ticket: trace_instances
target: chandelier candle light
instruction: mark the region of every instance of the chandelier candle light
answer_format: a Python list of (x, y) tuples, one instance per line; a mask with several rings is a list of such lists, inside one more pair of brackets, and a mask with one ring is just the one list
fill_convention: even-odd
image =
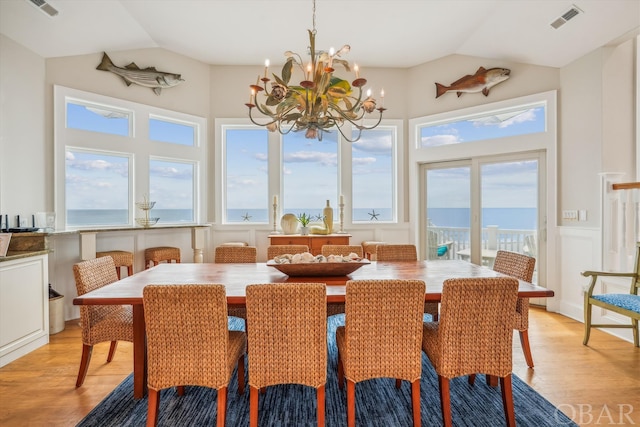
[[(367, 91), (366, 99), (362, 99), (362, 91), (368, 80), (361, 78), (358, 66), (354, 65), (355, 79), (351, 83), (334, 75), (334, 64), (341, 64), (347, 72), (351, 71), (349, 63), (340, 57), (350, 51), (350, 45), (345, 45), (336, 52), (332, 47), (328, 52), (316, 50), (315, 45), (316, 30), (315, 25), (315, 0), (313, 0), (313, 30), (308, 30), (310, 43), (309, 50), (310, 58), (306, 68), (299, 54), (289, 51), (285, 52), (286, 61), (282, 69), (281, 76), (272, 75), (275, 81), (271, 82), (271, 90), (268, 89), (269, 60), (265, 60), (264, 77), (259, 76), (255, 85), (250, 85), (251, 91), (249, 102), (245, 104), (249, 109), (249, 118), (254, 124), (266, 127), (269, 131), (287, 134), (292, 131), (305, 131), (306, 138), (322, 140), (323, 132), (336, 128), (344, 138), (350, 142), (355, 142), (360, 139), (362, 131), (372, 129), (379, 125), (384, 111), (384, 90), (380, 91), (381, 104), (378, 108), (376, 101), (371, 95), (371, 89)], [(364, 113), (372, 113), (376, 109), (380, 114), (374, 126), (364, 126)], [(347, 137), (341, 128), (347, 122), (359, 131), (354, 138)], [(302, 72), (304, 79), (296, 85), (291, 83), (294, 66)], [(258, 112), (270, 119), (265, 123), (256, 122), (253, 115), (254, 106)], [(266, 98), (265, 103), (258, 102), (258, 95), (263, 91)]]

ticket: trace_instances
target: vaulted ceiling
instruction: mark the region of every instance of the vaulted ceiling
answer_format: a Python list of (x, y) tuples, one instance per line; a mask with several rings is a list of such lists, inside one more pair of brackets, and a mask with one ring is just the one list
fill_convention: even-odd
[[(410, 67), (453, 54), (469, 55), (495, 59), (497, 67), (500, 61), (512, 61), (554, 67), (561, 67), (597, 48), (638, 33), (640, 26), (640, 0), (394, 0), (316, 0), (317, 48), (326, 49), (351, 44), (351, 52), (346, 59), (368, 67)], [(163, 48), (207, 63), (225, 65), (260, 65), (268, 57), (272, 64), (283, 63), (286, 49), (305, 55), (308, 44), (307, 30), (312, 28), (313, 0), (47, 0), (44, 9), (51, 7), (59, 12), (53, 18), (32, 3), (46, 0), (1, 0), (0, 5), (0, 32), (45, 58), (145, 48)], [(550, 24), (574, 7), (580, 12), (556, 29)]]

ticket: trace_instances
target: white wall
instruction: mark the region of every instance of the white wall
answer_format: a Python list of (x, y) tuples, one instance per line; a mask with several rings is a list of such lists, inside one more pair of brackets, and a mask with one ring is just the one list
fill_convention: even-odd
[(48, 202), (53, 206), (52, 189), (45, 184), (52, 180), (52, 151), (46, 149), (44, 142), (46, 133), (45, 126), (45, 60), (34, 53), (17, 44), (7, 37), (0, 34), (0, 215), (8, 214), (11, 227), (16, 225), (13, 221), (14, 215), (28, 216), (30, 225), (31, 213), (47, 210)]
[[(587, 222), (560, 221), (556, 241), (550, 243), (560, 257), (556, 277), (561, 305), (558, 311), (577, 320), (583, 321), (583, 302), (582, 289), (589, 281), (579, 274), (585, 270), (597, 270), (602, 268), (602, 248), (600, 184), (599, 172), (623, 172), (630, 182), (635, 180), (635, 132), (636, 102), (633, 89), (638, 71), (634, 68), (636, 50), (633, 39), (616, 47), (605, 47), (592, 52), (561, 69), (561, 84), (559, 156), (559, 211), (566, 209), (587, 209), (588, 215)], [(602, 310), (594, 309), (593, 323), (629, 322), (621, 316), (605, 315)], [(609, 330), (616, 335), (632, 340), (630, 330)], [(628, 290), (628, 282), (613, 284), (620, 293)]]

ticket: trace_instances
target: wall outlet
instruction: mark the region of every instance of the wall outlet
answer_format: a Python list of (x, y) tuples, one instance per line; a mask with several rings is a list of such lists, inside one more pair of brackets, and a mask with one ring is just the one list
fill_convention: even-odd
[(587, 221), (587, 210), (579, 210), (578, 213), (578, 221)]
[(578, 211), (576, 210), (563, 210), (562, 213), (562, 219), (571, 220), (577, 220), (578, 218)]

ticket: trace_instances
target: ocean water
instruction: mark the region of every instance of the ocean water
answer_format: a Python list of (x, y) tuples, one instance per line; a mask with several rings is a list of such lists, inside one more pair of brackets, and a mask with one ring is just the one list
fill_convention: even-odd
[[(72, 210), (67, 210), (67, 225), (73, 226), (112, 225), (122, 225), (128, 223), (128, 211), (124, 209), (94, 209)], [(193, 222), (193, 211), (190, 209), (152, 209), (149, 213), (150, 218), (155, 217), (160, 218), (158, 224), (165, 223), (189, 223)], [(144, 213), (138, 210), (135, 217), (144, 218)]]
[[(532, 230), (537, 228), (536, 208), (484, 208), (482, 212), (482, 227), (496, 225), (503, 229)], [(67, 224), (72, 226), (113, 225), (127, 224), (128, 216), (127, 210), (106, 210), (91, 209), (87, 210), (67, 210)], [(453, 227), (470, 228), (470, 208), (430, 208), (427, 213), (427, 217), (431, 224), (440, 227)], [(227, 214), (227, 221), (233, 223), (249, 222), (254, 223), (273, 223), (272, 211), (264, 209), (228, 209)], [(188, 223), (193, 222), (193, 211), (189, 209), (152, 209), (149, 216), (161, 218), (158, 223)], [(353, 221), (391, 221), (391, 209), (355, 209)], [(314, 221), (320, 221), (323, 209), (293, 209), (287, 211), (295, 214), (305, 212), (311, 215)], [(334, 208), (334, 222), (339, 223), (339, 210)], [(136, 217), (143, 217), (143, 212), (137, 212)], [(375, 213), (375, 219), (371, 216)]]
[[(532, 230), (537, 229), (537, 208), (484, 208), (482, 211), (482, 228), (492, 225), (497, 225), (501, 229)], [(466, 208), (431, 208), (427, 210), (427, 218), (434, 226), (441, 227), (457, 227), (470, 228), (470, 209)]]

